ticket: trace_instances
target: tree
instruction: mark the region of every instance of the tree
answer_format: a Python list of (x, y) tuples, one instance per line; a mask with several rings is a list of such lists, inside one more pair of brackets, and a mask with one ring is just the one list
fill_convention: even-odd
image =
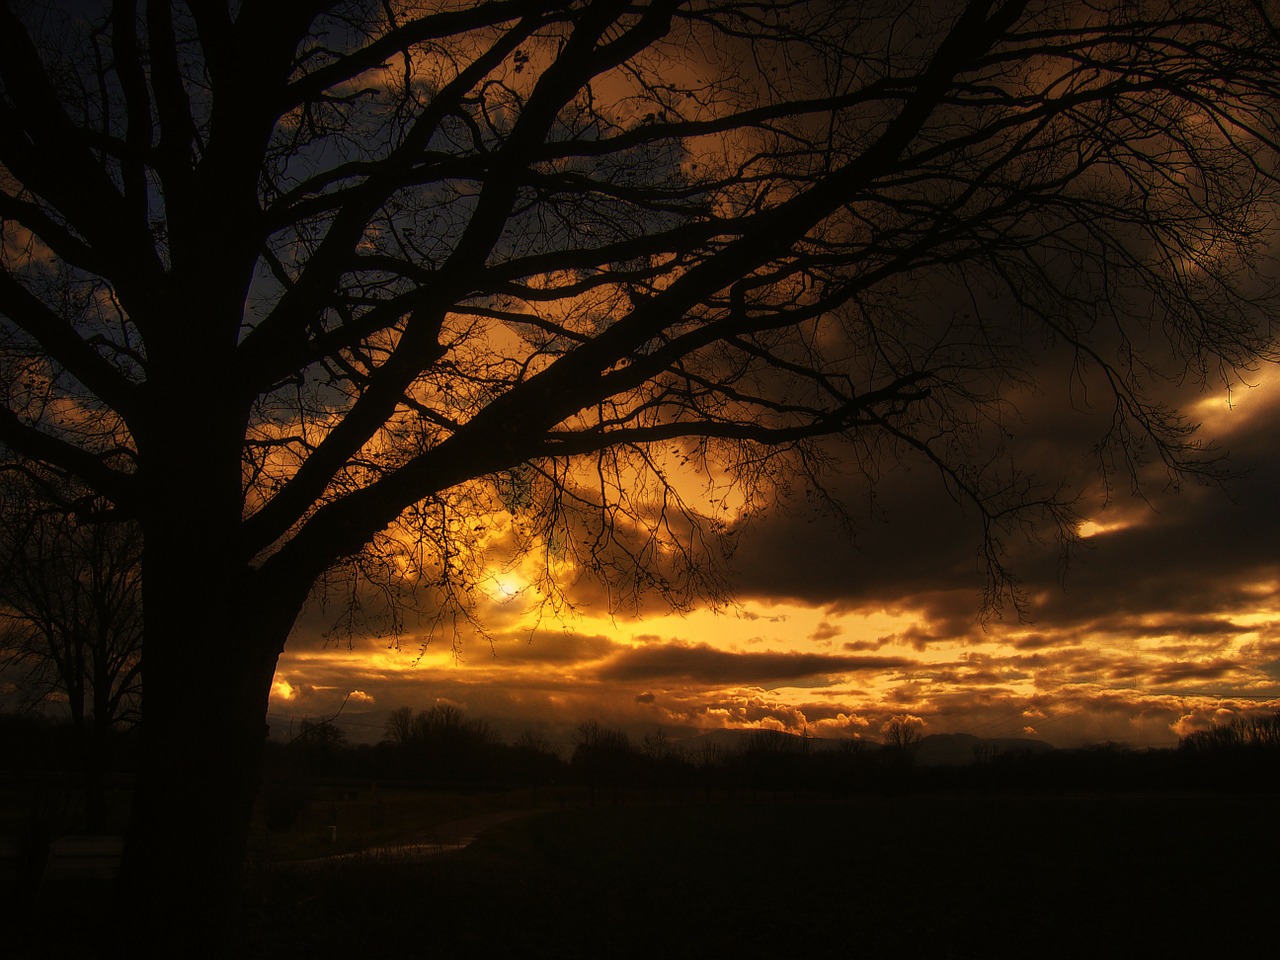
[(890, 764), (896, 767), (909, 768), (914, 765), (915, 759), (923, 740), (919, 721), (913, 722), (913, 718), (894, 718), (883, 727), (883, 748)]
[(619, 729), (604, 727), (596, 720), (588, 720), (579, 724), (575, 734), (575, 746), (570, 761), (570, 770), (588, 786), (590, 803), (595, 804), (597, 785), (611, 787), (613, 802), (617, 803), (619, 787), (633, 779), (641, 768), (643, 756), (634, 746), (625, 732)]
[(483, 720), (467, 720), (462, 710), (452, 704), (438, 704), (416, 713), (409, 706), (393, 710), (386, 723), (387, 739), (397, 747), (402, 763), (402, 773), (442, 780), (479, 779), (490, 774), (500, 739), (491, 726)]
[(385, 723), (386, 740), (400, 747), (407, 747), (412, 741), (414, 729), (414, 712), (411, 706), (402, 706), (393, 710), (388, 717)]
[(533, 805), (537, 806), (540, 787), (553, 782), (565, 767), (565, 763), (544, 734), (534, 730), (525, 730), (520, 734), (509, 753), (511, 771), (520, 783), (533, 787)]
[[(1123, 470), (1153, 455), (1176, 477), (1205, 471), (1188, 426), (1150, 395), (1161, 375), (1228, 376), (1272, 354), (1250, 270), (1261, 264), (1275, 185), (1278, 32), (1264, 0), (1149, 0), (1083, 7), (1060, 0), (852, 4), (731, 0), (487, 0), (479, 3), (250, 0), (54, 5), (0, 2), (0, 213), (3, 229), (0, 440), (11, 454), (78, 479), (142, 529), (146, 682), (139, 777), (121, 884), (158, 950), (229, 916), (240, 880), (274, 667), (298, 613), (319, 579), (347, 570), (390, 596), (430, 589), (444, 622), (468, 614), (467, 593), (495, 542), (541, 552), (552, 597), (558, 570), (594, 571), (629, 601), (654, 593), (676, 606), (724, 587), (715, 575), (716, 541), (793, 482), (819, 491), (827, 465), (846, 461), (869, 474), (894, 455), (925, 457), (978, 517), (993, 601), (1009, 589), (1003, 538), (1038, 519), (1070, 536), (1074, 518), (1053, 488), (1008, 467), (1000, 440), (1017, 425), (1008, 404), (1049, 351), (1065, 352), (1114, 409), (1099, 448), (1103, 468)], [(678, 471), (697, 467), (733, 486), (735, 499), (711, 504), (681, 495)]]
[(142, 627), (140, 584), (141, 539), (136, 525), (96, 517), (94, 500), (79, 498), (79, 517), (67, 501), (16, 473), (6, 471), (0, 497), (0, 667), (18, 678), (27, 701), (36, 704), (63, 703), (76, 737), (84, 784), (86, 829), (94, 832), (104, 830), (107, 812), (103, 780), (112, 735), (137, 720), (140, 686)]

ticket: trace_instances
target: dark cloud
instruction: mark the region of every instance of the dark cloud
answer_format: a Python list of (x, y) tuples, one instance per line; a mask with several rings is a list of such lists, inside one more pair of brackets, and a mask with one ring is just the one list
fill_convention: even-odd
[(1066, 635), (1037, 631), (1012, 638), (1009, 642), (1014, 649), (1021, 650), (1035, 650), (1045, 648), (1056, 648), (1078, 646), (1084, 642), (1078, 635)]
[[(747, 595), (853, 607), (871, 604), (890, 606), (916, 603), (922, 593), (935, 592), (948, 618), (971, 622), (980, 609), (986, 574), (982, 560), (983, 522), (978, 510), (959, 496), (938, 469), (918, 454), (887, 452), (884, 446), (869, 447), (870, 453), (851, 445), (830, 451), (844, 469), (830, 478), (827, 485), (835, 500), (846, 508), (848, 525), (835, 521), (820, 499), (805, 500), (762, 517), (743, 532), (733, 568), (734, 581)], [(1069, 360), (1046, 355), (1037, 385), (1011, 392), (990, 431), (991, 449), (973, 455), (979, 462), (1000, 448), (1016, 466), (1018, 478), (1041, 478), (1035, 489), (1066, 496), (1083, 495), (1096, 486), (1099, 460), (1095, 449), (1109, 426), (1109, 411), (1091, 409), (1073, 389)], [(1057, 550), (1037, 541), (1029, 549), (1017, 532), (1005, 538), (1009, 561), (1024, 561), (1044, 552), (1056, 562)], [(875, 457), (877, 462), (858, 461), (859, 455)], [(996, 464), (993, 476), (1009, 470)]]
[(1167, 684), (1193, 680), (1218, 680), (1241, 673), (1240, 665), (1232, 661), (1216, 660), (1211, 662), (1188, 663), (1180, 662), (1158, 664), (1154, 666), (1148, 666), (1148, 675), (1154, 684)]
[(868, 671), (893, 670), (911, 666), (913, 661), (898, 657), (870, 657), (793, 653), (738, 653), (717, 649), (708, 645), (667, 643), (639, 647), (617, 654), (599, 670), (598, 678), (609, 681), (638, 681), (663, 680), (725, 685), (753, 684), (763, 686)]
[(491, 650), (493, 659), (506, 663), (533, 663), (562, 664), (599, 660), (609, 655), (618, 646), (610, 638), (597, 635), (585, 635), (565, 631), (559, 632), (546, 631), (538, 633), (536, 637), (512, 638), (495, 638)]
[(852, 652), (859, 652), (869, 650), (880, 650), (888, 641), (889, 637), (881, 637), (873, 640), (862, 640), (846, 642), (842, 645), (843, 649)]
[(818, 626), (814, 632), (810, 634), (810, 639), (817, 641), (828, 640), (838, 636), (844, 632), (842, 627), (830, 623), (824, 619)]
[(810, 604), (854, 606), (866, 603), (892, 605), (927, 587), (968, 579), (971, 593), (981, 587), (981, 580), (973, 576), (971, 544), (977, 529), (966, 526), (965, 517), (922, 470), (893, 475), (885, 481), (895, 484), (893, 500), (916, 501), (916, 510), (893, 511), (892, 524), (885, 515), (865, 514), (850, 535), (814, 504), (799, 510), (777, 510), (743, 530), (730, 572), (741, 596), (774, 600), (786, 599)]
[[(1026, 614), (1041, 629), (1016, 640), (1024, 646), (1082, 643), (1071, 633), (1121, 630), (1139, 634), (1228, 639), (1246, 631), (1232, 617), (1275, 602), (1280, 569), (1280, 510), (1275, 509), (1280, 472), (1274, 437), (1280, 436), (1280, 402), (1262, 402), (1237, 420), (1232, 412), (1214, 416), (1205, 430), (1217, 430), (1230, 456), (1225, 465), (1239, 475), (1222, 485), (1169, 485), (1162, 468), (1143, 470), (1146, 500), (1129, 498), (1123, 476), (1106, 499), (1096, 477), (1097, 456), (1090, 452), (1100, 433), (1098, 413), (1077, 415), (1060, 398), (1034, 393), (1021, 402), (1023, 436), (1016, 451), (1019, 462), (1078, 491), (1083, 515), (1104, 525), (1104, 531), (1086, 540), (1064, 569), (1058, 546), (1047, 540), (1009, 538), (1005, 557), (1027, 600)], [(923, 465), (895, 464), (881, 472), (873, 500), (861, 480), (848, 479), (838, 493), (847, 503), (871, 505), (856, 515), (852, 537), (810, 505), (770, 513), (743, 532), (734, 563), (735, 582), (747, 597), (785, 598), (838, 611), (869, 609), (916, 610), (922, 621), (901, 636), (882, 638), (918, 646), (974, 634), (984, 582), (978, 551), (981, 534), (974, 512), (946, 496), (935, 473)]]
[(882, 637), (876, 642), (881, 646), (891, 643), (908, 645), (919, 651), (923, 652), (931, 642), (950, 640), (956, 638), (956, 634), (938, 633), (934, 632), (922, 625), (916, 624), (898, 633)]

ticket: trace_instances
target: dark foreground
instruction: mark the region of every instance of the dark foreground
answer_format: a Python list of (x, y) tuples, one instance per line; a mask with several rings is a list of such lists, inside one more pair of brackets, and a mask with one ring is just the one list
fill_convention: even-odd
[[(409, 863), (369, 857), (320, 864), (264, 864), (254, 868), (240, 955), (246, 958), (501, 958), (1004, 957), (1035, 958), (1224, 956), (1275, 947), (1280, 834), (1275, 828), (1276, 797), (1028, 797), (929, 796), (822, 802), (593, 806), (549, 810), (494, 825), (466, 850)], [(78, 900), (31, 955), (68, 956), (100, 937), (129, 938), (128, 918), (107, 916), (92, 886), (64, 893)]]

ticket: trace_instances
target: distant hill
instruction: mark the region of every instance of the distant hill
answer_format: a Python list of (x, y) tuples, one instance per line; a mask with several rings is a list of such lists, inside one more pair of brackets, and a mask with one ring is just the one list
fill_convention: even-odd
[[(1019, 752), (1041, 753), (1055, 750), (1053, 746), (1045, 741), (1023, 738), (986, 738), (964, 733), (949, 734), (931, 734), (922, 739), (917, 757), (918, 764), (930, 766), (952, 766), (972, 763), (977, 755), (994, 756), (1002, 753)], [(745, 747), (752, 738), (763, 734), (777, 738), (782, 742), (798, 744), (802, 738), (796, 735), (778, 731), (765, 731), (745, 729), (716, 729), (671, 742), (676, 746), (691, 753), (696, 753), (709, 745), (727, 752), (738, 751)], [(812, 750), (837, 749), (843, 741), (839, 739), (808, 738), (808, 748)], [(868, 740), (868, 745), (874, 748), (880, 746), (880, 742)]]

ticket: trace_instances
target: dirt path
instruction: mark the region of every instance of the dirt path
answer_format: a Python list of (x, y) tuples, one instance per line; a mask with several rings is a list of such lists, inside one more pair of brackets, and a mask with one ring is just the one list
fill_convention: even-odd
[(428, 830), (419, 831), (393, 843), (381, 844), (360, 850), (303, 860), (290, 861), (291, 866), (310, 867), (359, 860), (416, 860), (462, 849), (470, 845), (482, 832), (499, 823), (531, 815), (535, 810), (496, 811), (441, 823)]

